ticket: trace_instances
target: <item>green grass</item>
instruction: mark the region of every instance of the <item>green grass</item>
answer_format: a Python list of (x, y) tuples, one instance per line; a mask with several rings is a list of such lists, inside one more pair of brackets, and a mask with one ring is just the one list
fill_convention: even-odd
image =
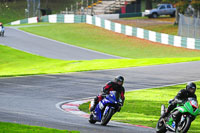
[(150, 18), (143, 16), (145, 17), (135, 17), (121, 18), (122, 19), (127, 20), (131, 20), (142, 19), (149, 20), (162, 21), (167, 21), (174, 22), (175, 20), (175, 18), (171, 17), (168, 15), (163, 15), (161, 16), (157, 17), (159, 18)]
[(68, 61), (52, 59), (47, 58), (33, 55), (4, 46), (0, 46), (0, 77), (13, 76), (31, 75), (44, 74), (66, 73), (70, 72), (98, 70), (111, 69), (128, 67), (132, 67), (154, 65), (174, 63), (182, 62), (195, 61), (200, 60), (200, 51), (194, 50), (190, 50), (181, 48), (177, 48), (163, 45), (156, 44), (146, 41), (139, 39), (128, 37), (104, 30), (101, 28), (97, 28), (93, 26), (84, 24), (51, 24), (46, 26), (34, 27), (27, 27), (22, 29), (36, 33), (40, 35), (44, 35), (50, 38), (68, 43), (84, 47), (111, 54), (127, 57), (133, 58), (135, 59), (111, 59), (103, 60), (75, 61)]
[(48, 74), (63, 73), (74, 72), (87, 71), (96, 70), (113, 69), (115, 68), (132, 67), (142, 66), (153, 65), (163, 64), (174, 63), (191, 61), (195, 61), (200, 60), (200, 57), (188, 58), (167, 58), (139, 59), (109, 59), (105, 60), (101, 59), (97, 60), (81, 61), (68, 61), (53, 59), (51, 59), (27, 53), (7, 47), (8, 46), (1, 46), (0, 44), (0, 77), (4, 77), (21, 76), (27, 75)]
[(25, 125), (12, 123), (4, 122), (0, 122), (0, 133), (79, 133), (79, 131), (75, 131), (61, 130), (49, 128), (34, 126)]
[[(157, 18), (140, 17), (126, 18), (124, 18), (120, 20), (122, 21), (118, 20), (116, 22), (127, 25), (135, 27), (143, 28), (144, 29), (153, 31), (163, 33), (174, 35), (177, 35), (178, 33), (178, 25), (174, 25), (173, 23), (175, 22), (175, 18), (172, 18), (168, 16), (161, 16)], [(161, 22), (170, 22), (173, 24), (163, 23)], [(139, 21), (139, 22), (137, 21), (138, 19)], [(152, 22), (150, 23), (149, 20), (150, 21)], [(152, 23), (153, 22), (154, 22), (156, 23)], [(124, 21), (125, 20), (127, 21)]]
[[(156, 88), (140, 90), (128, 92), (125, 95), (126, 98), (125, 103), (120, 113), (116, 113), (113, 117), (112, 120), (137, 125), (142, 125), (151, 127), (155, 128), (157, 122), (160, 116), (160, 110), (161, 104), (165, 104), (167, 106), (169, 100), (174, 98), (174, 97), (178, 92), (180, 90), (184, 88), (185, 88), (185, 83), (180, 85), (166, 87)], [(189, 133), (200, 133), (200, 116), (198, 116), (196, 120), (193, 122), (191, 127), (189, 131)], [(84, 103), (86, 104), (82, 104), (79, 108), (83, 111), (88, 112), (88, 105), (90, 103)], [(199, 100), (200, 92), (200, 91), (197, 90), (196, 94)], [(197, 82), (197, 87), (199, 87), (200, 86), (200, 82)]]
[(158, 32), (163, 33), (169, 34), (172, 35), (177, 35), (178, 33), (178, 25), (166, 24), (162, 24), (164, 25), (157, 25), (142, 27), (143, 28), (149, 30)]
[(141, 58), (162, 58), (169, 57), (173, 58), (180, 57), (200, 57), (200, 51), (198, 50), (192, 50), (181, 48), (179, 48), (167, 45), (163, 45), (140, 39), (139, 39), (135, 37), (128, 37), (124, 35), (105, 30), (103, 28), (99, 28), (91, 25), (85, 24), (52, 24), (52, 25), (36, 27), (29, 27), (19, 28), (25, 31), (29, 32), (49, 38), (63, 42), (82, 47), (106, 53), (123, 57), (134, 58), (136, 59)]

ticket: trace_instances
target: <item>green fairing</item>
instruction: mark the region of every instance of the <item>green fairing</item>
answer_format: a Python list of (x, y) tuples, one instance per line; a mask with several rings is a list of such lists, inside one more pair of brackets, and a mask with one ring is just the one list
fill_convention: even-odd
[(200, 114), (200, 109), (196, 109), (195, 113), (194, 111), (193, 113), (193, 108), (189, 101), (185, 103), (184, 106), (180, 106), (175, 108), (175, 110), (178, 110), (182, 113), (187, 113), (187, 112), (194, 116), (196, 116)]

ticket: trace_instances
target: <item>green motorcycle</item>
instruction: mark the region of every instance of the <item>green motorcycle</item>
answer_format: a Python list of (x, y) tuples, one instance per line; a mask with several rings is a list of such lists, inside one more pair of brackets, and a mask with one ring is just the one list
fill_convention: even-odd
[[(159, 133), (164, 133), (168, 131), (166, 130), (178, 133), (187, 133), (187, 132), (189, 129), (192, 122), (193, 121), (195, 120), (196, 116), (200, 114), (200, 111), (197, 100), (194, 98), (188, 98), (188, 100), (184, 102), (180, 100), (181, 101), (177, 101), (178, 103), (176, 108), (170, 112), (168, 116), (164, 118), (160, 118), (156, 126), (156, 132)], [(173, 117), (174, 115), (172, 114), (179, 114), (179, 118), (177, 123), (174, 121)], [(161, 108), (161, 117), (163, 114), (166, 110), (164, 105), (162, 105)]]

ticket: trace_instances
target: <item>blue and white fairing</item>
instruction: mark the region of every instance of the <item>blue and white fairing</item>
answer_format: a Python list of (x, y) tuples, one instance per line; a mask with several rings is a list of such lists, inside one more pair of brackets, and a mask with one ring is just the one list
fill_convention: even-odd
[[(99, 102), (95, 109), (94, 115), (94, 119), (100, 122), (102, 118), (102, 115), (106, 114), (108, 112), (109, 108), (114, 108), (117, 104), (118, 106), (119, 100), (119, 99), (116, 91), (110, 91), (110, 93), (111, 94), (107, 95), (106, 96), (103, 100)], [(105, 108), (104, 112), (102, 112), (104, 108)]]

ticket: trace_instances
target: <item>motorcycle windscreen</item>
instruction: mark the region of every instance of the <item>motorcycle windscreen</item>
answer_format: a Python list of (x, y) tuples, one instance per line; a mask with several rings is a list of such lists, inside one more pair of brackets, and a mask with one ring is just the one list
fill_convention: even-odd
[(119, 100), (119, 99), (120, 96), (118, 92), (114, 91), (110, 91), (110, 93), (108, 97), (106, 98), (113, 103), (114, 103)]

